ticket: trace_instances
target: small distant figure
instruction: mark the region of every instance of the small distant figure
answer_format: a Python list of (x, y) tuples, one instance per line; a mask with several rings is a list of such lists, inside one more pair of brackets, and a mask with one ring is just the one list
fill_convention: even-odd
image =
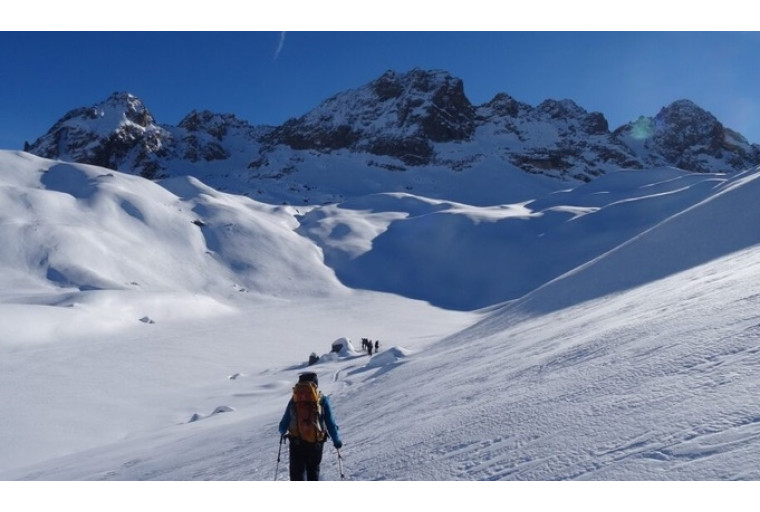
[(315, 354), (317, 353), (312, 352), (309, 357), (308, 365), (310, 366), (315, 364), (319, 361), (319, 357)]
[(369, 356), (372, 356), (373, 352), (373, 343), (370, 341), (369, 340), (367, 348)]
[(375, 343), (374, 347), (375, 349), (375, 353), (378, 353), (379, 351), (379, 340), (376, 340)]

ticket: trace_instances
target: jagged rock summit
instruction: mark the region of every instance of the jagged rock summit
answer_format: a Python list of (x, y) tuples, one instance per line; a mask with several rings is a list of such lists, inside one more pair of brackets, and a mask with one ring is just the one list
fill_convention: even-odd
[(240, 151), (240, 136), (247, 142), (255, 142), (262, 130), (254, 127), (230, 114), (215, 114), (208, 111), (191, 111), (176, 127), (157, 123), (154, 117), (140, 99), (128, 92), (115, 92), (105, 100), (90, 107), (71, 110), (46, 133), (26, 149), (30, 152), (42, 157), (91, 164), (152, 178), (163, 177), (171, 167), (171, 162), (183, 161), (190, 164), (229, 159), (234, 151)]
[(390, 71), (360, 89), (346, 91), (327, 100), (306, 115), (289, 121), (272, 133), (270, 142), (299, 150), (325, 151), (347, 149), (355, 152), (395, 158), (404, 166), (432, 165), (457, 170), (468, 168), (482, 160), (485, 154), (496, 154), (503, 160), (529, 172), (586, 180), (617, 167), (638, 166), (627, 147), (611, 137), (606, 119), (601, 113), (589, 113), (570, 100), (548, 100), (533, 108), (502, 93), (483, 106), (473, 106), (465, 95), (463, 82), (444, 71), (414, 70), (403, 75)]
[[(132, 94), (120, 92), (93, 106), (70, 111), (44, 135), (26, 148), (29, 152), (49, 158), (88, 163), (154, 178), (191, 174), (220, 189), (249, 194), (266, 201), (299, 202), (337, 201), (353, 194), (385, 191), (362, 184), (382, 182), (393, 191), (410, 191), (410, 180), (397, 170), (424, 173), (510, 172), (517, 170), (563, 181), (588, 181), (608, 172), (669, 165), (693, 172), (737, 172), (760, 164), (760, 147), (720, 123), (713, 115), (687, 100), (676, 101), (652, 117), (643, 117), (611, 131), (602, 112), (588, 112), (571, 100), (547, 100), (534, 107), (501, 93), (483, 105), (474, 105), (467, 99), (463, 82), (445, 71), (416, 69), (405, 73), (389, 71), (362, 87), (334, 95), (309, 112), (278, 127), (255, 126), (230, 114), (192, 111), (176, 126), (159, 124), (142, 102)], [(446, 192), (429, 185), (425, 192), (442, 197)], [(428, 175), (418, 176), (416, 182), (434, 182)], [(378, 178), (377, 171), (398, 176)]]
[(91, 107), (83, 107), (72, 110), (65, 115), (44, 135), (28, 148), (29, 152), (44, 157), (91, 164), (118, 170), (127, 169), (151, 177), (158, 166), (157, 159), (167, 155), (164, 142), (170, 135), (168, 131), (156, 124), (153, 116), (139, 98), (127, 92), (116, 92), (103, 101)]
[(474, 108), (465, 95), (462, 81), (444, 72), (415, 70), (402, 75), (389, 71), (363, 88), (342, 93), (332, 97), (304, 116), (290, 120), (273, 132), (271, 141), (287, 145), (294, 149), (330, 150), (349, 148), (354, 151), (394, 157), (409, 165), (429, 164), (434, 152), (433, 143), (470, 140), (474, 132)]
[(750, 143), (740, 134), (724, 126), (711, 114), (689, 100), (678, 100), (665, 107), (654, 117), (642, 117), (617, 129), (613, 136), (623, 141), (635, 152), (645, 165), (653, 166), (668, 165), (695, 172), (740, 171), (757, 165), (760, 160), (760, 146)]

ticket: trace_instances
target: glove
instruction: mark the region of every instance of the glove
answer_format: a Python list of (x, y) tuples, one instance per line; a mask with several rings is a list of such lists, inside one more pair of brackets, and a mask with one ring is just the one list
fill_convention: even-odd
[(334, 442), (334, 446), (337, 450), (338, 449), (342, 448), (343, 444), (342, 442), (338, 441), (336, 442)]

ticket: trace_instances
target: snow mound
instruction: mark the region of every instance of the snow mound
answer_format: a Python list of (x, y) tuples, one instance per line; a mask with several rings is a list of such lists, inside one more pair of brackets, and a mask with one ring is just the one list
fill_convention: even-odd
[(394, 346), (373, 356), (367, 364), (366, 368), (372, 368), (392, 366), (400, 363), (411, 355), (410, 351), (402, 347)]
[(334, 353), (342, 357), (346, 357), (351, 356), (356, 354), (356, 350), (349, 338), (345, 337), (342, 337), (337, 339), (332, 343), (331, 348), (331, 353)]
[(345, 291), (330, 269), (325, 266), (320, 251), (313, 243), (294, 232), (297, 223), (294, 210), (259, 203), (248, 198), (219, 192), (190, 177), (168, 179), (160, 183), (90, 165), (65, 163), (33, 157), (23, 153), (0, 151), (0, 237), (4, 242), (0, 248), (0, 290), (24, 290), (24, 295), (62, 295), (77, 291), (134, 291), (161, 293), (171, 292), (216, 298), (220, 302), (264, 295), (283, 297), (306, 293), (324, 297)]

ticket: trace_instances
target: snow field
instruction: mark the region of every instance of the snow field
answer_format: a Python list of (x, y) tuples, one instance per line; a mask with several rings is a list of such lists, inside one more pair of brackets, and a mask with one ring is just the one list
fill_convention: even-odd
[[(448, 504), (473, 499), (489, 481), (605, 481), (616, 492), (615, 482), (760, 480), (757, 467), (760, 425), (758, 365), (760, 237), (756, 232), (757, 169), (737, 176), (691, 175), (668, 169), (609, 175), (583, 187), (509, 205), (481, 207), (402, 194), (382, 194), (311, 209), (272, 206), (215, 191), (194, 179), (176, 179), (161, 186), (92, 167), (53, 163), (13, 153), (1, 154), (0, 225), (8, 239), (0, 251), (0, 325), (0, 403), (6, 412), (0, 427), (0, 481), (163, 481), (168, 489), (181, 482), (257, 481), (267, 493), (275, 472), (278, 423), (292, 386), (312, 351), (323, 357), (316, 366), (323, 391), (331, 396), (344, 442), (345, 471), (354, 486), (367, 481), (406, 482), (411, 494), (400, 503), (417, 503), (416, 489), (434, 489)], [(330, 343), (345, 335), (357, 347), (362, 336), (380, 340), (381, 353), (329, 355)], [(674, 506), (711, 504), (702, 487), (689, 486)], [(333, 448), (325, 448), (324, 479), (340, 480)], [(240, 504), (250, 498), (238, 486), (224, 487)], [(488, 307), (474, 310), (485, 286), (490, 285)], [(372, 505), (390, 506), (403, 484)], [(547, 491), (528, 486), (528, 507)], [(458, 483), (450, 487), (428, 486), (441, 481)], [(673, 503), (666, 492), (658, 505)]]

